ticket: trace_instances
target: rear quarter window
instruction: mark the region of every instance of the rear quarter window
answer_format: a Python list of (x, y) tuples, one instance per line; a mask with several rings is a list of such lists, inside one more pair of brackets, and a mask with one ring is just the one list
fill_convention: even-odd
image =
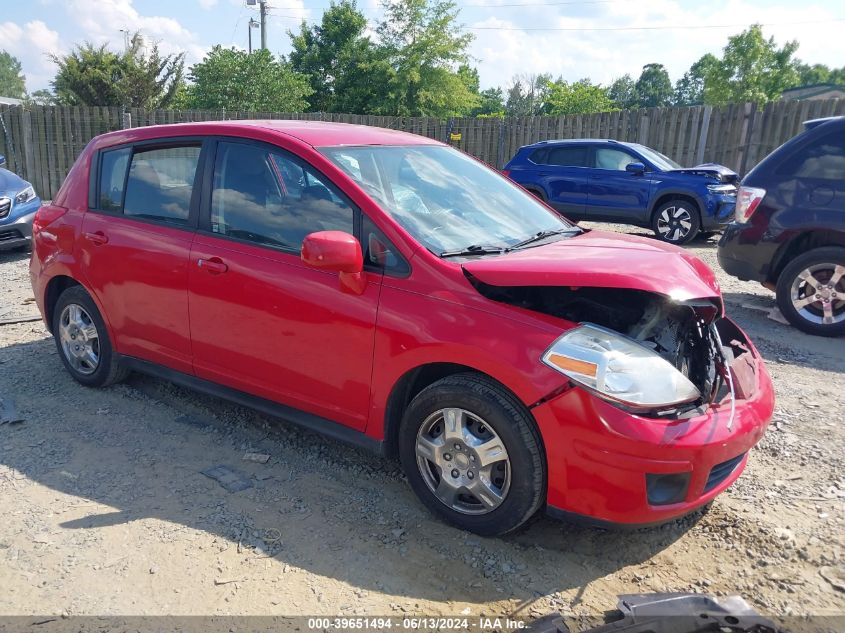
[(774, 170), (777, 175), (786, 177), (837, 181), (841, 182), (845, 181), (845, 130), (826, 134), (809, 142), (789, 156)]

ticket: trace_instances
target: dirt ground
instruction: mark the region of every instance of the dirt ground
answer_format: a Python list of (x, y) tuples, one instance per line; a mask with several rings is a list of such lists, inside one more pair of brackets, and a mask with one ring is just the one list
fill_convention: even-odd
[[(719, 273), (728, 312), (748, 332), (765, 357), (778, 393), (775, 423), (751, 458), (744, 476), (705, 513), (657, 528), (624, 532), (600, 531), (539, 518), (520, 534), (502, 539), (482, 539), (437, 522), (414, 498), (397, 465), (231, 404), (135, 374), (124, 384), (102, 391), (81, 388), (65, 371), (41, 322), (0, 326), (0, 398), (13, 398), (23, 423), (0, 425), (0, 614), (86, 614), (467, 615), (492, 614), (528, 618), (556, 611), (575, 616), (595, 616), (615, 607), (616, 594), (658, 591), (690, 591), (741, 595), (766, 615), (845, 614), (845, 529), (845, 380), (845, 341), (810, 337), (767, 317), (774, 295), (758, 285), (729, 278), (716, 264), (715, 240), (695, 242), (690, 248)], [(0, 255), (0, 319), (35, 314), (25, 253)], [(200, 472), (224, 463), (248, 476), (253, 487), (233, 494)], [(272, 455), (266, 465), (242, 460), (250, 450)]]

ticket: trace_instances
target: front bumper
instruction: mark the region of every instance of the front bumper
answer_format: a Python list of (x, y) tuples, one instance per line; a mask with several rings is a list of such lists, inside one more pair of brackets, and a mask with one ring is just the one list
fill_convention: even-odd
[(758, 352), (734, 325), (733, 330), (749, 350), (745, 370), (741, 379), (745, 387), (742, 399), (738, 398), (732, 426), (728, 429), (731, 407), (729, 396), (708, 408), (705, 413), (678, 420), (654, 420), (628, 413), (576, 387), (532, 410), (544, 436), (549, 471), (547, 500), (550, 514), (583, 517), (594, 523), (636, 526), (661, 523), (686, 514), (709, 502), (733, 483), (745, 467), (748, 452), (762, 437), (773, 413), (774, 397), (772, 383)]
[(734, 219), (736, 199), (736, 195), (712, 194), (707, 197), (705, 211), (701, 216), (702, 229), (708, 231), (721, 230)]
[(22, 247), (30, 244), (32, 235), (32, 226), (35, 214), (38, 208), (36, 204), (33, 210), (22, 215), (8, 218), (0, 221), (0, 251)]

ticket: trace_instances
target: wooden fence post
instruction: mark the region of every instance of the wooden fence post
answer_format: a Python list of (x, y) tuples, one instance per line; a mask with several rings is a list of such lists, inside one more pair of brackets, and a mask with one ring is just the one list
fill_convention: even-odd
[(132, 121), (131, 112), (124, 110), (122, 114), (122, 129), (130, 129), (132, 126)]
[(21, 122), (22, 124), (22, 142), (24, 157), (24, 174), (21, 176), (26, 180), (32, 182), (34, 178), (35, 169), (33, 153), (32, 125), (31, 118), (31, 114), (29, 110), (23, 110)]
[(701, 164), (704, 162), (704, 158), (710, 123), (710, 120), (713, 107), (708, 105), (704, 107), (702, 121), (697, 144), (695, 159), (695, 164)]

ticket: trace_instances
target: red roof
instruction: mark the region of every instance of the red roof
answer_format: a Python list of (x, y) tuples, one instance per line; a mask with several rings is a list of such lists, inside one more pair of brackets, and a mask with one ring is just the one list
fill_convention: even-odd
[(106, 134), (105, 145), (136, 140), (154, 138), (171, 133), (181, 135), (212, 135), (216, 133), (231, 135), (239, 129), (245, 130), (257, 128), (290, 136), (315, 147), (346, 145), (428, 145), (440, 143), (432, 139), (400, 131), (368, 126), (329, 122), (298, 120), (242, 120), (216, 121), (150, 126), (119, 131)]

